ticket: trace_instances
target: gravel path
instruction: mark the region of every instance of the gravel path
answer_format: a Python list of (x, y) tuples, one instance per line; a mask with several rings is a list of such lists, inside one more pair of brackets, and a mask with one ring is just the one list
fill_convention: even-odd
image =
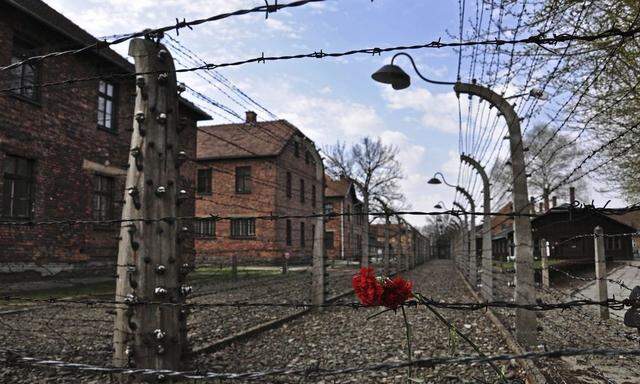
[[(378, 309), (361, 309), (333, 308), (294, 321), (280, 328), (272, 330), (245, 342), (238, 342), (218, 352), (197, 357), (191, 368), (204, 370), (213, 369), (232, 372), (257, 371), (286, 367), (307, 367), (316, 364), (322, 367), (331, 368), (367, 365), (382, 362), (400, 362), (406, 360), (404, 327), (402, 317), (399, 313), (388, 312), (368, 320), (366, 318), (376, 313)], [(476, 355), (474, 351), (460, 339), (451, 347), (449, 330), (424, 309), (410, 308), (408, 314), (413, 327), (413, 347), (416, 358), (456, 355)], [(471, 301), (472, 297), (467, 292), (451, 263), (446, 261), (433, 261), (422, 266), (408, 275), (415, 283), (415, 290), (434, 298), (453, 301)], [(486, 318), (481, 311), (441, 311), (485, 351), (490, 354), (509, 353), (497, 330)], [(475, 366), (444, 366), (432, 369), (420, 369), (414, 376), (432, 383), (447, 383), (495, 381), (495, 374), (485, 365)], [(277, 383), (361, 383), (365, 382), (400, 383), (406, 380), (405, 370), (397, 370), (364, 374), (317, 378), (285, 377), (273, 377), (262, 382)], [(512, 374), (517, 374), (507, 365), (506, 370)]]

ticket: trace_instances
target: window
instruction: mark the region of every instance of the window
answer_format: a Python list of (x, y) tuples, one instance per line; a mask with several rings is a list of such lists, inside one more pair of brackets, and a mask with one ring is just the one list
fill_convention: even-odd
[(286, 222), (286, 234), (285, 232), (286, 240), (286, 245), (290, 246), (291, 244), (292, 246), (292, 233), (291, 220), (287, 219)]
[(236, 167), (236, 193), (251, 193), (251, 166), (245, 166), (243, 167)]
[(325, 249), (333, 249), (334, 247), (334, 232), (325, 232), (324, 240), (325, 244)]
[(194, 221), (194, 234), (199, 237), (215, 237), (216, 233), (216, 224), (215, 219), (211, 218), (207, 218), (203, 219), (198, 219)]
[(200, 194), (212, 194), (212, 169), (198, 169), (197, 174), (197, 192)]
[(255, 219), (251, 218), (238, 218), (234, 219), (231, 219), (231, 238), (250, 238), (255, 237)]
[(113, 205), (114, 183), (114, 179), (111, 177), (95, 174), (94, 176), (93, 189), (93, 220), (111, 220), (113, 217)]
[(305, 183), (304, 179), (300, 179), (300, 202), (303, 203), (305, 202)]
[(113, 131), (115, 128), (115, 111), (114, 104), (115, 88), (113, 84), (105, 81), (100, 80), (98, 90), (97, 126)]
[(324, 206), (324, 214), (327, 215), (332, 214), (333, 212), (333, 207), (332, 203), (325, 203)]
[(310, 155), (309, 151), (305, 151), (305, 163), (308, 164), (309, 164), (310, 160)]
[(25, 158), (7, 155), (4, 160), (3, 171), (3, 177), (4, 181), (3, 186), (2, 216), (16, 218), (27, 218), (31, 217), (33, 202), (33, 161)]
[(314, 185), (312, 185), (311, 195), (312, 203), (312, 207), (315, 208), (316, 206), (316, 186)]
[(300, 155), (300, 146), (298, 141), (294, 141), (294, 155), (295, 157), (299, 157)]
[[(37, 63), (27, 63), (11, 69), (10, 78), (10, 88), (17, 88), (10, 92), (32, 100), (37, 100), (39, 96), (37, 85), (39, 78), (39, 68)], [(28, 57), (33, 56), (33, 48), (20, 41), (14, 41), (14, 44), (11, 59), (11, 65), (22, 61)]]
[(300, 222), (300, 247), (303, 248), (306, 246), (305, 229), (305, 224), (304, 222)]
[(357, 205), (354, 209), (355, 221), (357, 225), (362, 225), (363, 223), (363, 210), (361, 205)]
[(315, 243), (315, 225), (312, 225), (311, 228), (310, 236), (311, 242), (312, 247), (314, 247)]
[(292, 196), (292, 177), (291, 172), (287, 172), (286, 175), (286, 196), (289, 198), (293, 197)]

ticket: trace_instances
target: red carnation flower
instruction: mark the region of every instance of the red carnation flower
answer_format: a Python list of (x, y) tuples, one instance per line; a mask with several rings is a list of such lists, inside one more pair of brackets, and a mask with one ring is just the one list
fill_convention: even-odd
[(381, 305), (381, 299), (383, 291), (383, 287), (376, 278), (373, 268), (361, 268), (359, 273), (357, 275), (353, 276), (352, 283), (353, 288), (360, 302), (365, 306), (377, 306)]
[(381, 299), (381, 304), (387, 308), (395, 310), (412, 297), (412, 282), (405, 280), (401, 277), (396, 277), (393, 279), (386, 279), (383, 286), (383, 291)]

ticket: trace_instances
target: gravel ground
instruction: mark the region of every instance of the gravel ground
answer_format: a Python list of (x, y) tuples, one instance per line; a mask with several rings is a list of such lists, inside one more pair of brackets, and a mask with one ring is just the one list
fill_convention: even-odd
[[(231, 372), (258, 371), (287, 367), (308, 367), (315, 364), (327, 368), (336, 368), (367, 365), (382, 362), (390, 363), (406, 361), (404, 327), (402, 317), (399, 313), (388, 312), (367, 320), (377, 309), (363, 309), (333, 308), (310, 316), (306, 316), (245, 342), (235, 343), (220, 351), (196, 357), (191, 368), (204, 370), (213, 369)], [(474, 351), (461, 340), (451, 347), (449, 330), (423, 308), (410, 308), (407, 313), (413, 326), (413, 347), (416, 358), (456, 355), (476, 355)], [(453, 301), (471, 301), (451, 263), (446, 261), (433, 261), (420, 267), (408, 275), (415, 282), (415, 290), (434, 298)], [(447, 317), (487, 353), (509, 353), (497, 330), (486, 318), (481, 311), (441, 311)], [(433, 383), (494, 382), (496, 375), (485, 365), (473, 366), (443, 366), (432, 369), (419, 369), (414, 377)], [(261, 382), (278, 383), (310, 382), (319, 383), (356, 383), (367, 382), (400, 383), (406, 381), (406, 372), (401, 370), (347, 375), (321, 378), (313, 377), (271, 377)], [(508, 365), (504, 367), (510, 375), (519, 375)]]
[[(406, 361), (404, 323), (400, 313), (387, 312), (369, 319), (378, 310), (366, 309), (331, 308), (305, 316), (242, 342), (236, 342), (219, 351), (194, 357), (189, 363), (189, 368), (207, 371), (240, 372), (319, 366), (325, 368), (339, 368)], [(47, 304), (26, 312), (0, 314), (0, 349), (13, 351), (23, 355), (106, 366), (110, 364), (112, 349), (113, 308), (109, 306), (86, 306)], [(626, 329), (616, 320), (600, 322), (594, 309), (539, 313), (541, 347), (549, 350), (568, 347), (638, 348), (637, 331)], [(237, 281), (207, 282), (196, 286), (191, 302), (202, 303), (244, 301), (296, 302), (309, 300), (310, 276), (308, 271), (263, 277), (242, 278)], [(549, 383), (639, 383), (640, 373), (639, 358), (622, 358), (581, 357), (576, 359), (542, 360), (537, 363)], [(195, 309), (189, 321), (191, 343), (197, 348), (211, 343), (235, 332), (291, 313), (295, 308), (219, 308)], [(415, 358), (458, 355), (476, 355), (474, 351), (461, 340), (451, 339), (449, 330), (423, 308), (407, 308), (409, 319), (413, 326), (412, 344)], [(435, 299), (450, 301), (472, 301), (451, 262), (441, 260), (429, 262), (408, 274), (415, 284), (415, 290)], [(0, 383), (103, 383), (116, 382), (109, 376), (23, 366), (10, 366), (3, 362), (0, 366)], [(488, 354), (509, 353), (497, 330), (480, 311), (443, 311), (441, 313), (473, 340)], [(497, 376), (485, 365), (461, 365), (416, 370), (412, 376), (428, 383), (494, 383)], [(406, 383), (406, 370), (388, 370), (373, 373), (318, 377), (273, 376), (252, 382), (279, 383)], [(330, 295), (343, 292), (349, 288), (352, 269), (330, 269), (328, 278)], [(568, 293), (584, 282), (569, 280), (561, 286), (538, 293), (545, 301), (565, 300)], [(514, 363), (504, 363), (504, 370), (513, 378), (523, 376)], [(503, 312), (499, 315), (508, 326), (514, 321), (511, 313)], [(344, 301), (350, 302), (356, 299), (348, 296)]]

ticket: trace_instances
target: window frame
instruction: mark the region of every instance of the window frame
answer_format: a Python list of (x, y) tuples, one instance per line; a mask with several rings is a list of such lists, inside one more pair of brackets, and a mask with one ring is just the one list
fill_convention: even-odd
[[(197, 194), (202, 195), (211, 195), (213, 191), (212, 185), (213, 181), (213, 172), (212, 168), (201, 168), (197, 169), (196, 180), (196, 190)], [(203, 184), (200, 176), (203, 172), (206, 176), (205, 176), (207, 182)], [(205, 187), (202, 190), (201, 187)]]
[[(255, 225), (256, 221), (255, 218), (248, 218), (239, 217), (230, 219), (230, 238), (235, 239), (256, 239), (256, 230)], [(238, 229), (237, 225), (241, 226), (241, 232), (245, 232), (244, 230), (246, 229), (246, 234), (242, 233), (238, 233)]]
[[(235, 190), (236, 194), (250, 194), (252, 191), (252, 185), (251, 181), (252, 167), (250, 166), (236, 166), (235, 169)], [(240, 187), (242, 183), (242, 189)]]
[(194, 221), (193, 228), (193, 233), (195, 237), (200, 238), (216, 238), (216, 220), (213, 218), (199, 218)]
[[(118, 93), (117, 88), (117, 84), (106, 80), (98, 80), (98, 89), (97, 94), (98, 98), (96, 110), (97, 128), (110, 132), (117, 132), (117, 97)], [(111, 102), (110, 127), (106, 126), (105, 124), (107, 120), (107, 110), (106, 108), (107, 102)], [(104, 105), (105, 111), (100, 111), (100, 100), (105, 99)], [(105, 93), (100, 90), (102, 82), (105, 84)], [(112, 89), (111, 95), (108, 94), (107, 90), (110, 85)], [(104, 116), (100, 122), (100, 112)]]
[[(335, 248), (335, 232), (333, 231), (325, 231), (324, 240), (324, 245), (326, 250), (333, 249)], [(329, 244), (329, 240), (330, 238), (331, 242)]]
[(292, 176), (291, 172), (287, 171), (286, 174), (286, 197), (290, 199), (292, 198)]
[[(35, 198), (35, 160), (25, 157), (8, 154), (5, 154), (2, 165), (2, 176), (3, 182), (2, 187), (2, 209), (0, 213), (0, 217), (9, 218), (17, 220), (28, 220), (32, 219), (34, 215)], [(7, 188), (10, 182), (13, 188), (12, 193), (15, 196), (15, 183), (21, 181), (25, 182), (27, 191), (26, 195), (27, 207), (27, 216), (15, 215), (15, 201), (19, 199), (14, 196), (7, 197)], [(18, 161), (25, 161), (27, 169), (27, 175), (22, 175), (18, 173)], [(7, 161), (12, 158), (14, 162), (14, 168), (13, 173), (6, 173)], [(11, 213), (6, 212), (5, 208), (9, 208)]]
[[(37, 61), (33, 63), (26, 63), (10, 70), (10, 75), (9, 79), (11, 88), (19, 87), (21, 88), (10, 91), (11, 95), (20, 99), (40, 105), (41, 97), (40, 88), (37, 86), (41, 79), (41, 64)], [(13, 38), (12, 47), (10, 54), (10, 63), (12, 64), (20, 62), (33, 55), (34, 44), (19, 38)], [(26, 66), (32, 69), (33, 77), (31, 87), (33, 94), (31, 95), (24, 93), (28, 88), (24, 88), (25, 73), (24, 69)], [(18, 77), (14, 75), (18, 71), (20, 71), (18, 84), (13, 83)]]
[(286, 219), (285, 226), (285, 244), (288, 246), (292, 246), (292, 223), (290, 219)]
[[(96, 221), (106, 221), (113, 220), (115, 216), (115, 201), (114, 197), (115, 191), (115, 179), (114, 177), (98, 173), (93, 173), (92, 194), (92, 219)], [(102, 204), (100, 203), (102, 200), (106, 200), (106, 204), (104, 210), (102, 208)], [(100, 209), (96, 211), (96, 197), (98, 200)], [(107, 188), (103, 188), (105, 182), (106, 182)], [(102, 225), (106, 223), (98, 223)], [(98, 190), (98, 183), (100, 187)]]

